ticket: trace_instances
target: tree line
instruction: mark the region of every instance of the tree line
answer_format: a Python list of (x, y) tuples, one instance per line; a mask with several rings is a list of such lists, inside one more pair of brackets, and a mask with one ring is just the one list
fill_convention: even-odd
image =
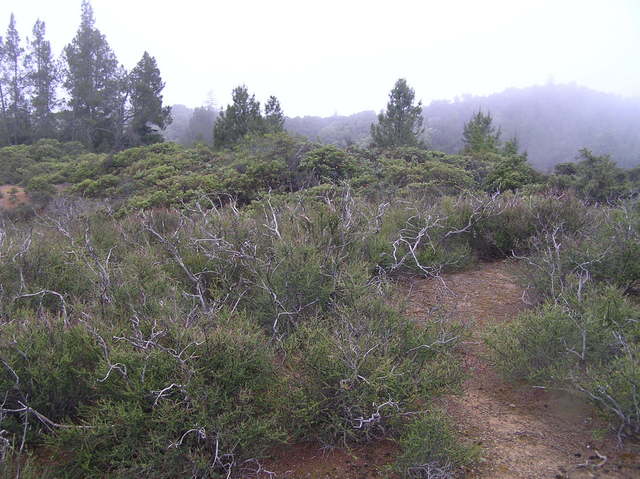
[[(451, 154), (457, 153), (465, 149), (462, 134), (465, 122), (480, 110), (491, 113), (495, 123), (502, 125), (503, 136), (507, 138), (517, 135), (522, 147), (527, 150), (529, 161), (540, 171), (551, 172), (556, 164), (574, 160), (580, 148), (587, 148), (599, 155), (609, 154), (620, 167), (630, 168), (640, 164), (640, 135), (636, 134), (640, 126), (640, 99), (626, 98), (596, 91), (575, 85), (548, 84), (517, 89), (513, 88), (486, 96), (475, 96), (465, 95), (453, 100), (436, 100), (423, 107), (424, 131), (422, 139), (431, 149)], [(355, 145), (363, 147), (371, 142), (371, 123), (376, 121), (378, 115), (372, 111), (364, 111), (349, 116), (317, 117), (311, 116), (287, 118), (285, 128), (292, 133), (300, 134), (319, 142), (345, 147)]]
[(64, 141), (78, 141), (94, 151), (110, 151), (162, 141), (161, 131), (171, 122), (170, 107), (164, 106), (162, 93), (164, 84), (155, 58), (145, 51), (140, 60), (132, 70), (128, 71), (121, 65), (103, 33), (96, 28), (94, 15), (90, 2), (83, 0), (81, 8), (81, 20), (76, 35), (64, 49), (60, 57), (56, 57), (46, 36), (46, 26), (43, 20), (36, 21), (30, 38), (22, 39), (17, 28), (15, 17), (11, 14), (6, 36), (0, 39), (0, 145), (29, 144), (43, 138), (55, 138)]

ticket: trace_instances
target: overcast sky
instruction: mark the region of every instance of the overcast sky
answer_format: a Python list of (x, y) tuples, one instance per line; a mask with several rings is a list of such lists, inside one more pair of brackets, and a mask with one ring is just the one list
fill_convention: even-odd
[[(384, 108), (389, 91), (398, 77), (405, 77), (424, 103), (468, 93), (484, 94), (551, 81), (558, 83), (575, 82), (595, 89), (627, 96), (640, 96), (640, 0), (436, 0), (365, 0), (213, 0), (205, 1), (92, 0), (97, 26), (105, 35), (119, 59), (127, 68), (133, 67), (145, 50), (157, 58), (166, 87), (165, 101), (195, 106), (202, 104), (211, 90), (219, 107), (228, 104), (232, 87), (244, 83), (262, 101), (275, 93), (287, 115), (330, 115)], [(29, 33), (37, 17), (46, 21), (48, 36), (58, 54), (73, 37), (79, 22), (80, 0), (1, 0), (0, 9), (1, 31), (5, 32), (11, 11), (15, 13), (20, 35)]]

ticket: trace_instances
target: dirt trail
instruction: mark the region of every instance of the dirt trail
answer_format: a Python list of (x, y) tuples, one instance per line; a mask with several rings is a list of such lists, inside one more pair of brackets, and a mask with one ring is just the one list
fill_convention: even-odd
[[(530, 385), (516, 385), (503, 382), (485, 358), (481, 334), (489, 323), (509, 321), (523, 309), (522, 289), (516, 284), (512, 270), (506, 262), (482, 264), (477, 269), (445, 276), (446, 285), (451, 291), (443, 294), (440, 282), (433, 280), (416, 280), (411, 282), (410, 307), (411, 313), (428, 321), (434, 307), (444, 307), (446, 312), (471, 323), (471, 338), (462, 345), (465, 367), (469, 375), (461, 395), (444, 398), (444, 406), (463, 435), (483, 448), (483, 458), (478, 467), (468, 472), (465, 477), (477, 479), (552, 478), (640, 478), (640, 453), (636, 445), (628, 444), (622, 450), (615, 447), (615, 439), (603, 433), (605, 427), (590, 404), (568, 394), (534, 388)], [(608, 458), (601, 467), (593, 466), (603, 462), (598, 455)]]
[[(505, 383), (487, 361), (481, 337), (483, 330), (490, 324), (509, 321), (525, 308), (522, 298), (522, 289), (517, 285), (512, 267), (507, 262), (483, 263), (473, 270), (444, 276), (447, 291), (439, 280), (417, 279), (408, 282), (409, 313), (420, 320), (429, 321), (436, 312), (441, 313), (443, 309), (454, 317), (469, 322), (471, 337), (461, 347), (468, 378), (464, 384), (462, 394), (443, 398), (442, 404), (465, 439), (482, 447), (482, 458), (479, 464), (463, 476), (468, 479), (580, 479), (585, 478), (640, 479), (640, 446), (629, 443), (622, 449), (616, 448), (616, 439), (606, 432), (606, 426), (597, 416), (593, 407), (580, 398), (564, 393), (534, 388), (530, 385)], [(362, 447), (348, 452), (337, 450), (324, 456), (317, 446), (309, 444), (288, 446), (277, 452), (269, 466), (278, 473), (277, 477), (320, 479), (334, 478), (361, 479), (388, 477), (379, 467), (392, 462), (397, 450), (391, 441)]]

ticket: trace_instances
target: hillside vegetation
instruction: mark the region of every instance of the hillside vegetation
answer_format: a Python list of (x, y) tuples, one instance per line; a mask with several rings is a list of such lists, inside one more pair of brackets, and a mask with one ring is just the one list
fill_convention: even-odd
[[(458, 153), (463, 148), (462, 135), (464, 124), (476, 111), (490, 112), (502, 129), (504, 139), (517, 136), (523, 149), (528, 152), (531, 163), (537, 170), (550, 172), (556, 164), (574, 160), (578, 149), (587, 148), (599, 155), (609, 154), (620, 167), (634, 167), (640, 165), (640, 136), (636, 133), (640, 128), (640, 101), (603, 93), (572, 85), (549, 85), (512, 89), (486, 96), (464, 95), (452, 101), (442, 100), (433, 101), (422, 109), (427, 129), (425, 138), (432, 148), (451, 154)], [(286, 124), (287, 131), (326, 143), (335, 144), (343, 147), (353, 144), (364, 146), (370, 142), (370, 125), (376, 121), (376, 112), (370, 111), (349, 115), (324, 118), (311, 116), (288, 118)]]
[[(506, 92), (479, 106), (472, 99), (423, 107), (405, 78), (395, 81), (385, 110), (369, 120), (366, 114), (317, 129), (315, 121), (289, 121), (303, 136), (285, 131), (285, 115), (274, 95), (259, 101), (244, 84), (232, 89), (232, 102), (219, 112), (211, 104), (192, 112), (176, 107), (174, 129), (170, 109), (162, 103), (164, 85), (155, 58), (146, 52), (130, 72), (122, 67), (95, 22), (90, 2), (84, 0), (78, 31), (59, 59), (53, 56), (40, 19), (24, 49), (13, 14), (0, 49), (0, 446), (0, 478), (274, 478), (265, 467), (281, 451), (300, 446), (326, 452), (390, 443), (381, 476), (414, 479), (460, 477), (483, 457), (477, 438), (461, 439), (459, 426), (438, 407), (465, 389), (466, 359), (463, 343), (475, 342), (505, 378), (578, 394), (600, 410), (613, 436), (600, 432), (610, 441), (636, 441), (640, 435), (640, 310), (636, 299), (640, 277), (640, 178), (637, 104), (566, 87)], [(411, 314), (411, 279), (427, 278), (449, 293), (444, 276), (481, 262), (511, 258), (519, 266), (528, 310), (480, 337), (465, 318), (447, 314), (444, 296), (437, 297), (427, 318)], [(551, 95), (552, 100), (538, 109), (537, 94)], [(165, 142), (161, 132), (183, 143)]]
[(257, 475), (272, 446), (305, 440), (340, 448), (389, 436), (403, 447), (395, 469), (401, 476), (436, 467), (453, 474), (478, 455), (475, 449), (456, 440), (453, 431), (431, 406), (437, 397), (458, 389), (462, 376), (455, 345), (466, 335), (463, 325), (449, 319), (424, 324), (405, 314), (396, 281), (407, 275), (435, 277), (477, 261), (512, 256), (521, 257), (533, 299), (541, 305), (486, 338), (498, 365), (508, 376), (575, 388), (607, 413), (621, 439), (638, 436), (639, 420), (634, 400), (639, 381), (639, 309), (626, 298), (640, 279), (640, 210), (632, 195), (638, 185), (634, 170), (619, 170), (609, 159), (584, 150), (581, 162), (564, 165), (550, 178), (534, 173), (522, 155), (503, 145), (493, 152), (476, 150), (457, 156), (415, 148), (344, 150), (278, 134), (247, 136), (232, 149), (186, 148), (167, 142), (110, 154), (89, 153), (77, 144), (48, 140), (0, 149), (3, 181), (26, 185), (33, 203), (5, 213), (2, 229), (2, 334), (0, 339), (3, 458), (9, 476), (20, 468), (24, 477), (89, 477), (107, 473), (112, 477), (217, 477)]
[[(492, 193), (523, 188), (529, 191), (572, 190), (583, 200), (606, 202), (630, 196), (639, 189), (640, 177), (639, 169), (621, 170), (606, 156), (597, 156), (583, 149), (577, 162), (558, 165), (554, 175), (542, 175), (529, 166), (526, 157), (508, 144), (491, 150), (470, 151), (456, 155), (410, 147), (374, 149), (349, 148), (345, 150), (314, 143), (282, 133), (248, 136), (231, 149), (217, 150), (201, 145), (189, 148), (170, 143), (163, 143), (111, 153), (91, 153), (77, 143), (61, 143), (56, 140), (41, 140), (34, 144), (0, 148), (0, 183), (25, 187), (36, 209), (42, 207), (61, 190), (73, 195), (86, 198), (109, 198), (114, 208), (121, 212), (132, 211), (139, 208), (180, 206), (189, 204), (205, 195), (216, 195), (218, 204), (226, 202), (223, 198), (233, 198), (243, 205), (269, 194), (276, 195), (346, 183), (359, 194), (374, 195), (383, 189), (390, 194), (405, 194), (414, 190), (429, 191), (433, 194), (455, 194), (470, 189)], [(29, 214), (31, 207), (17, 208), (17, 213)]]

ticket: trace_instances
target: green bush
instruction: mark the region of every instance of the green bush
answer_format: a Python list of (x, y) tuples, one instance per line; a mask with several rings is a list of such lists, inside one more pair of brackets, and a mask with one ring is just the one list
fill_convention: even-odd
[(603, 366), (590, 369), (587, 376), (578, 385), (579, 390), (584, 393), (613, 420), (619, 437), (640, 437), (640, 414), (637, 395), (640, 388), (640, 348), (637, 334), (635, 343), (626, 345), (626, 351)]
[(109, 359), (121, 369), (102, 372), (100, 400), (84, 405), (79, 415), (88, 427), (60, 429), (48, 439), (49, 446), (59, 459), (61, 469), (70, 477), (83, 477), (106, 474), (115, 477), (148, 476), (169, 478), (191, 473), (199, 477), (217, 477), (237, 468), (244, 458), (261, 456), (266, 447), (284, 439), (283, 427), (285, 422), (280, 414), (283, 397), (282, 381), (276, 371), (274, 356), (261, 333), (240, 317), (220, 317), (217, 325), (210, 325), (194, 339), (194, 331), (187, 332), (186, 337), (178, 329), (164, 336), (161, 344), (142, 348), (133, 341), (120, 341), (112, 347)]
[(437, 477), (455, 477), (459, 468), (470, 465), (477, 459), (479, 450), (475, 447), (466, 445), (461, 442), (449, 424), (444, 412), (436, 410), (424, 414), (408, 425), (399, 440), (399, 444), (402, 451), (393, 468), (405, 478), (426, 479), (430, 477), (429, 473), (435, 474), (437, 470), (449, 474), (448, 476), (442, 475)]
[[(525, 274), (527, 283), (542, 297), (555, 297), (563, 293), (567, 286), (576, 283), (575, 277), (580, 276), (584, 279), (595, 280), (615, 285), (629, 291), (640, 278), (640, 257), (638, 253), (640, 246), (640, 223), (638, 219), (637, 206), (632, 204), (615, 207), (588, 208), (571, 201), (551, 207), (550, 201), (540, 201), (536, 214), (536, 233), (530, 238), (526, 261), (533, 267), (527, 269)], [(558, 205), (566, 206), (565, 211), (558, 211)]]
[(485, 338), (493, 360), (501, 372), (513, 380), (525, 379), (540, 384), (569, 387), (578, 392), (584, 393), (609, 415), (622, 431), (635, 435), (640, 431), (640, 423), (634, 401), (639, 378), (636, 372), (640, 366), (637, 350), (640, 342), (640, 309), (623, 296), (619, 290), (611, 287), (593, 287), (581, 292), (581, 296), (564, 296), (556, 302), (549, 301), (538, 309), (521, 314), (516, 320), (493, 328)]
[[(459, 364), (449, 352), (455, 343), (438, 344), (436, 327), (420, 327), (367, 292), (358, 296), (353, 305), (338, 311), (336, 319), (322, 318), (305, 323), (286, 341), (286, 348), (290, 371), (295, 371), (290, 380), (292, 391), (290, 414), (298, 428), (301, 437), (313, 437), (330, 444), (364, 441), (383, 436), (394, 430), (401, 413), (455, 387), (461, 379)], [(460, 335), (456, 325), (449, 325), (446, 333), (453, 339)]]
[[(4, 367), (0, 376), (0, 390), (4, 391), (4, 407), (15, 410), (28, 405), (54, 422), (63, 422), (70, 418), (76, 418), (81, 407), (95, 400), (99, 395), (95, 380), (95, 372), (101, 360), (101, 352), (94, 338), (81, 326), (66, 328), (59, 322), (43, 323), (37, 324), (33, 319), (27, 322), (8, 325), (3, 328), (3, 335), (0, 339), (0, 357), (4, 362)], [(48, 429), (48, 425), (31, 416), (28, 424), (29, 438), (35, 439), (39, 433)], [(23, 421), (21, 415), (15, 415), (3, 426), (12, 433), (18, 435), (22, 433)]]
[(345, 152), (333, 146), (325, 146), (313, 150), (309, 152), (304, 156), (299, 165), (299, 169), (303, 172), (312, 174), (319, 182), (326, 181), (333, 182), (346, 179), (356, 175), (358, 171), (358, 166), (355, 160)]

